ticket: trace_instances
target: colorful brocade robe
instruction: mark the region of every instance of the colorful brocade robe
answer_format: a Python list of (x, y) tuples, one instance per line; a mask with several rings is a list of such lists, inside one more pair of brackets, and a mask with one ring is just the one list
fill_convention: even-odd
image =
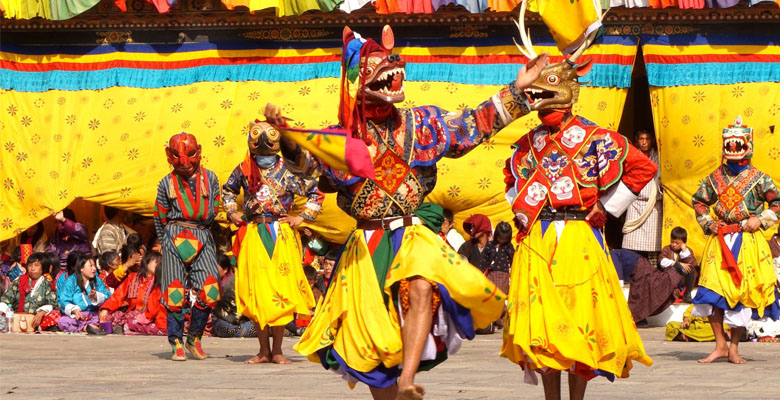
[[(540, 125), (522, 137), (513, 145), (515, 149), (504, 170), (507, 196), (513, 211), (523, 223), (525, 229), (520, 235), (527, 234), (542, 209), (547, 206), (557, 209), (589, 210), (601, 197), (609, 213), (620, 215), (636, 197), (646, 184), (654, 178), (657, 166), (640, 151), (631, 145), (626, 138), (618, 133), (598, 126), (584, 118), (576, 116), (556, 133), (551, 135), (549, 126)], [(607, 200), (613, 201), (606, 205)]]
[(503, 88), (496, 94), (473, 109), (467, 108), (452, 113), (435, 106), (425, 106), (406, 109), (396, 109), (395, 117), (382, 124), (367, 120), (367, 131), (362, 135), (368, 135), (368, 150), (374, 165), (375, 178), (369, 179), (354, 176), (315, 162), (301, 168), (306, 171), (322, 170), (324, 176), (334, 187), (338, 188), (337, 205), (355, 219), (373, 219), (412, 214), (422, 203), (426, 196), (434, 189), (437, 178), (436, 162), (443, 157), (456, 158), (464, 155), (486, 140), (493, 136), (514, 120), (530, 112), (527, 101), (514, 82)]
[[(736, 174), (724, 163), (702, 181), (697, 191), (693, 196), (693, 204), (696, 214), (697, 221), (705, 232), (709, 234), (708, 227), (713, 220), (709, 213), (711, 205), (718, 219), (729, 224), (738, 224), (746, 220), (751, 216), (757, 216), (761, 221), (763, 229), (767, 229), (777, 221), (780, 216), (780, 201), (777, 188), (771, 177), (749, 164)], [(764, 203), (769, 204), (766, 210)]]
[[(250, 187), (249, 178), (252, 166), (248, 164), (256, 162), (249, 157), (236, 167), (223, 187), (223, 198), (225, 211), (229, 213), (238, 211), (237, 198), (243, 188), (245, 194), (244, 198), (243, 209), (247, 212), (254, 209), (253, 213), (258, 215), (263, 214), (279, 215), (288, 213), (293, 205), (295, 195), (307, 197), (307, 201), (298, 215), (309, 221), (314, 221), (319, 213), (324, 199), (324, 194), (318, 190), (316, 179), (292, 173), (284, 158), (278, 156), (276, 162), (272, 167), (265, 169), (258, 167), (261, 183), (260, 188), (254, 193), (250, 193)], [(308, 156), (305, 151), (303, 155)]]

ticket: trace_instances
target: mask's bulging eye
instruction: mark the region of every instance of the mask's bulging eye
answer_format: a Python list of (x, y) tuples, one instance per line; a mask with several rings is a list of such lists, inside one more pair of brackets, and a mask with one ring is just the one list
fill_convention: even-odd
[(546, 78), (546, 82), (551, 85), (558, 85), (560, 82), (560, 78), (556, 75), (552, 74), (554, 75), (548, 75)]

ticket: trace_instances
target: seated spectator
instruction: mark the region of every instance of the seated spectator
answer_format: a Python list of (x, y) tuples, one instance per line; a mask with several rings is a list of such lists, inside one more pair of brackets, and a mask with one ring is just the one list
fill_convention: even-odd
[(27, 244), (23, 244), (14, 248), (12, 255), (12, 262), (8, 269), (5, 273), (11, 281), (12, 281), (27, 272), (25, 267), (28, 257), (33, 254), (33, 249), (32, 245)]
[(304, 246), (303, 265), (312, 265), (316, 268), (320, 265), (318, 259), (325, 255), (329, 249), (329, 243), (322, 238), (317, 232), (305, 226), (301, 231), (301, 241)]
[(112, 273), (108, 274), (105, 279), (106, 283), (106, 286), (115, 289), (122, 283), (129, 273), (136, 272), (140, 269), (143, 257), (143, 253), (141, 247), (134, 247), (130, 244), (125, 244), (120, 251), (121, 261), (121, 265), (114, 269)]
[(628, 304), (635, 322), (640, 322), (653, 315), (660, 313), (672, 304), (678, 297), (680, 293), (678, 287), (685, 277), (693, 272), (696, 261), (692, 254), (680, 237), (680, 231), (676, 227), (672, 233), (673, 244), (662, 249), (662, 253), (674, 260), (671, 265), (668, 258), (661, 258), (662, 266), (656, 268), (644, 257), (638, 257), (631, 277)]
[(690, 271), (685, 276), (685, 281), (683, 302), (688, 303), (692, 303), (691, 291), (696, 281), (697, 273), (697, 262), (691, 251), (687, 247), (687, 231), (683, 228), (678, 226), (672, 229), (670, 234), (671, 238), (670, 244), (662, 248), (659, 258), (659, 267), (664, 268), (674, 267), (678, 263), (682, 266), (685, 271)]
[(20, 244), (28, 244), (32, 246), (32, 252), (44, 252), (50, 250), (50, 244), (42, 221), (29, 228), (19, 236)]
[(454, 250), (458, 249), (465, 243), (465, 239), (454, 228), (454, 215), (452, 211), (448, 209), (443, 209), (443, 214), (444, 218), (438, 235)]
[(235, 279), (231, 257), (221, 253), (218, 257), (218, 264), (220, 277), (221, 295), (220, 299), (213, 310), (212, 320), (213, 324), (212, 329), (212, 335), (219, 337), (257, 337), (256, 324), (244, 316), (237, 313), (237, 309), (235, 293)]
[[(496, 227), (494, 234), (493, 240), (487, 245), (482, 253), (481, 264), (477, 267), (502, 291), (508, 294), (510, 281), (510, 270), (515, 250), (512, 241), (512, 237), (513, 231), (511, 226), (506, 222), (501, 221)], [(504, 315), (500, 319), (495, 322), (496, 328), (503, 329), (503, 325)]]
[(73, 261), (74, 271), (65, 281), (61, 290), (58, 284), (59, 301), (62, 315), (59, 321), (59, 328), (64, 332), (81, 332), (85, 331), (89, 334), (103, 335), (108, 334), (98, 326), (98, 311), (100, 306), (110, 297), (110, 293), (101, 280), (97, 278), (97, 269), (93, 258), (78, 251), (70, 252), (68, 261), (71, 262), (71, 255), (76, 255)]
[(339, 249), (332, 249), (327, 252), (323, 258), (322, 265), (322, 271), (316, 278), (314, 286), (321, 293), (321, 297), (325, 295), (328, 286), (339, 255)]
[(65, 268), (61, 268), (61, 260), (59, 254), (52, 252), (42, 253), (45, 255), (43, 265), (43, 271), (44, 275), (50, 280), (50, 285), (52, 290), (56, 292), (56, 285), (57, 279), (59, 275), (65, 273), (67, 265), (67, 261)]
[(66, 261), (66, 269), (55, 278), (55, 290), (58, 294), (59, 304), (60, 311), (64, 311), (64, 306), (63, 299), (68, 297), (70, 295), (62, 296), (63, 292), (70, 291), (68, 287), (69, 279), (74, 273), (76, 271), (77, 265), (85, 260), (86, 254), (79, 252), (71, 252)]
[(492, 226), (490, 220), (484, 214), (475, 214), (466, 219), (463, 224), (463, 228), (470, 236), (470, 240), (462, 244), (458, 250), (458, 253), (464, 256), (472, 265), (477, 266), (481, 265), (482, 253), (488, 242), (489, 238), (492, 233)]
[(98, 230), (92, 243), (98, 254), (101, 255), (107, 251), (112, 251), (119, 252), (122, 246), (126, 244), (128, 234), (130, 233), (129, 229), (123, 224), (125, 217), (125, 212), (110, 206), (104, 206), (104, 213), (107, 220)]
[[(113, 251), (112, 249), (101, 254), (98, 258), (100, 270), (98, 277), (105, 282), (109, 274), (111, 274), (122, 264), (121, 259), (118, 252)], [(109, 290), (114, 290), (108, 284)]]
[[(683, 341), (688, 342), (692, 341), (699, 342), (714, 341), (715, 337), (711, 326), (707, 317), (697, 317), (691, 315), (693, 306), (691, 305), (686, 309), (682, 322), (673, 321), (668, 323), (666, 327), (666, 334), (665, 336), (667, 341)], [(725, 323), (724, 328), (727, 332), (729, 329)]]
[(159, 266), (162, 260), (162, 256), (159, 252), (151, 251), (144, 258), (139, 272), (130, 273), (107, 300), (100, 307), (99, 319), (101, 323), (109, 323), (113, 333), (131, 335), (135, 334), (148, 335), (167, 335), (167, 313), (161, 302), (160, 278), (162, 270)]
[(68, 208), (54, 214), (57, 225), (53, 239), (51, 243), (51, 250), (59, 255), (60, 261), (60, 266), (63, 270), (66, 265), (66, 261), (69, 253), (73, 251), (80, 251), (85, 254), (91, 254), (91, 248), (87, 240), (88, 234), (86, 227), (82, 224), (75, 221), (75, 215), (73, 211)]
[(315, 301), (316, 304), (322, 296), (322, 292), (316, 287), (316, 282), (318, 277), (318, 273), (317, 269), (310, 265), (303, 265), (304, 273), (307, 279), (309, 285), (312, 290)]
[(32, 324), (33, 331), (39, 327), (43, 330), (57, 325), (59, 314), (55, 309), (57, 305), (57, 295), (51, 290), (49, 278), (45, 277), (43, 273), (43, 263), (45, 255), (39, 252), (31, 255), (27, 261), (27, 272), (13, 281), (11, 286), (0, 298), (0, 313), (7, 315), (10, 310), (19, 313), (35, 314)]

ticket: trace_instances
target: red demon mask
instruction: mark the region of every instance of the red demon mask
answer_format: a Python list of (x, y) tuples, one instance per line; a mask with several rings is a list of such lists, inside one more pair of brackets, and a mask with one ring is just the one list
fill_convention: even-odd
[(173, 166), (175, 173), (183, 177), (188, 178), (199, 169), (201, 158), (201, 147), (198, 143), (194, 135), (183, 132), (171, 137), (169, 141), (166, 151), (168, 162)]

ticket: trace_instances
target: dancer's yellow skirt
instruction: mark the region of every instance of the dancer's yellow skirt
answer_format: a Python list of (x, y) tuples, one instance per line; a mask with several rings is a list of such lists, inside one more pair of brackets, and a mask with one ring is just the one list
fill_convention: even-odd
[(273, 255), (269, 256), (260, 236), (256, 224), (250, 223), (242, 243), (237, 262), (237, 269), (235, 281), (237, 312), (257, 322), (261, 326), (282, 326), (292, 321), (295, 313), (308, 314), (315, 304), (313, 295), (303, 270), (301, 249), (297, 233), (286, 223), (279, 223)]
[[(401, 245), (392, 262), (387, 274), (383, 290), (380, 290), (373, 263), (363, 230), (358, 229), (349, 238), (338, 264), (326, 295), (317, 306), (315, 316), (294, 349), (315, 362), (319, 362), (317, 351), (331, 345), (348, 366), (357, 371), (368, 372), (382, 364), (387, 367), (399, 365), (403, 359), (403, 349), (398, 312), (391, 293), (391, 286), (402, 279), (416, 276), (420, 276), (445, 286), (454, 301), (471, 310), (474, 327), (485, 327), (501, 316), (506, 296), (477, 269), (456, 253), (429, 229), (419, 224), (406, 228)], [(390, 298), (387, 306), (384, 301), (383, 292)]]
[(701, 265), (701, 275), (698, 286), (704, 287), (723, 297), (731, 308), (740, 303), (744, 306), (757, 309), (759, 316), (763, 316), (765, 308), (775, 302), (775, 287), (777, 279), (774, 273), (771, 251), (767, 241), (760, 232), (750, 233), (742, 232), (742, 241), (737, 260), (738, 267), (742, 274), (741, 284), (736, 285), (731, 276), (722, 266), (721, 243), (716, 235), (711, 235), (705, 246), (703, 259)]
[(622, 291), (614, 265), (592, 228), (584, 221), (567, 221), (558, 241), (555, 225), (551, 223), (544, 233), (540, 221), (534, 224), (528, 236), (522, 240), (516, 252), (512, 267), (507, 319), (501, 355), (531, 371), (553, 369), (559, 370), (590, 371), (600, 370), (618, 377), (627, 377), (633, 360), (649, 366), (653, 362), (646, 354)]

